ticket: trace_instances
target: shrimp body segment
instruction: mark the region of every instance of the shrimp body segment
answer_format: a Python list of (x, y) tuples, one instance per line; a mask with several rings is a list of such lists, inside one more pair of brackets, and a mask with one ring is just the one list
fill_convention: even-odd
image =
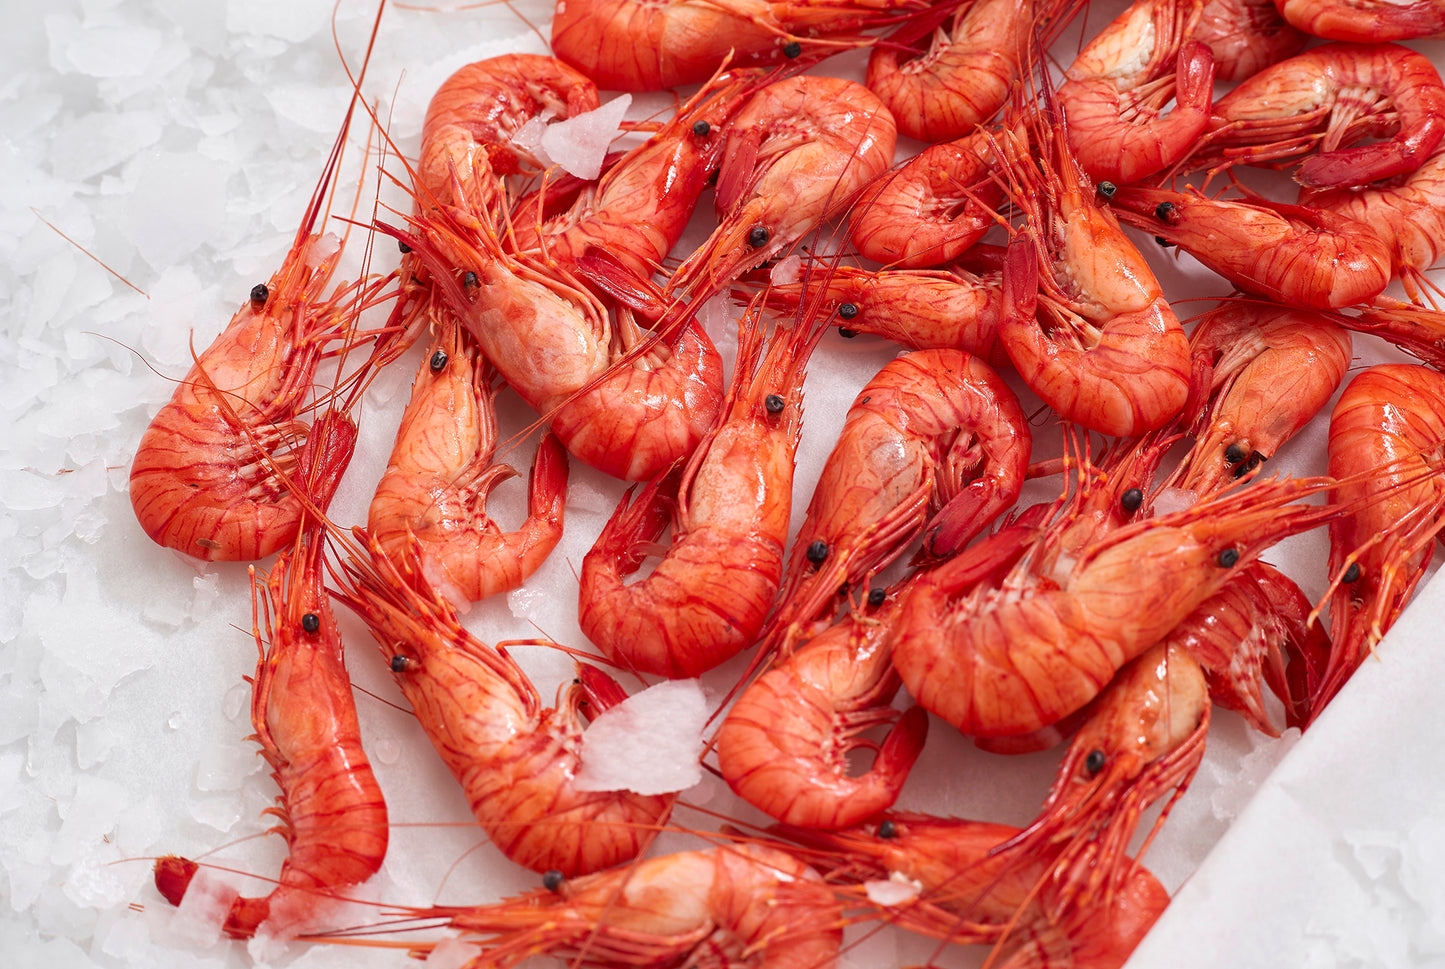
[(1337, 214), (1312, 207), (1257, 201), (1211, 199), (1198, 193), (1131, 186), (1120, 188), (1111, 201), (1121, 220), (1176, 245), (1244, 291), (1299, 308), (1325, 310), (1366, 302), (1381, 293), (1391, 280), (1392, 266), (1389, 248), (1371, 226)]
[(416, 550), (431, 581), (459, 607), (517, 587), (543, 563), (562, 536), (568, 468), (566, 454), (554, 436), (545, 436), (538, 449), (529, 490), (527, 519), (516, 531), (504, 532), (485, 512), (491, 488), (517, 473), (510, 466), (493, 463), (497, 426), (491, 372), (454, 319), (436, 337), (418, 372), (389, 463), (370, 505), (367, 529), (390, 556), (403, 557)]
[(1193, 39), (1206, 43), (1213, 53), (1215, 80), (1233, 82), (1242, 81), (1269, 66), (1298, 53), (1308, 43), (1308, 35), (1285, 22), (1273, 0), (1205, 0), (1198, 23), (1192, 34)]
[(1445, 7), (1436, 0), (1414, 0), (1410, 3), (1393, 0), (1274, 0), (1285, 20), (1300, 30), (1312, 36), (1331, 40), (1366, 43), (1435, 37), (1445, 34)]
[(998, 585), (978, 586), (967, 562), (951, 561), (915, 579), (902, 597), (893, 642), (895, 667), (915, 700), (968, 735), (988, 737), (1031, 733), (1072, 714), (1099, 693), (1122, 665), (1154, 644), (1274, 542), (1326, 522), (1339, 513), (1327, 507), (1287, 504), (1332, 486), (1332, 479), (1270, 479), (1178, 512), (1115, 529), (1083, 551), (1057, 579), (1015, 576)]
[[(1445, 85), (1428, 57), (1396, 43), (1359, 44), (1329, 43), (1277, 63), (1248, 78), (1214, 103), (1207, 151), (1223, 150), (1226, 160), (1256, 164), (1296, 157), (1318, 147), (1296, 170), (1294, 178), (1309, 188), (1339, 188), (1364, 184), (1415, 170), (1445, 137)], [(1365, 135), (1390, 136), (1385, 140), (1345, 148)]]
[(1213, 360), (1209, 407), (1194, 444), (1170, 482), (1205, 497), (1222, 491), (1269, 459), (1328, 403), (1341, 383), (1352, 358), (1352, 342), (1347, 331), (1320, 314), (1268, 304), (1229, 300), (1217, 306), (1198, 324), (1191, 338), (1195, 351), (1208, 354)]
[[(344, 336), (351, 325), (346, 286), (323, 299), (341, 251), (335, 236), (311, 236), (299, 238), (270, 282), (253, 288), (250, 298), (194, 364), (142, 436), (129, 474), (131, 504), (144, 531), (157, 543), (207, 561), (253, 561), (278, 551), (296, 538), (309, 500), (325, 505), (349, 462), (356, 437), (355, 425), (339, 413), (313, 429), (299, 419), (327, 344)], [(312, 494), (298, 497), (288, 485), (301, 467), (318, 467), (322, 473), (311, 481)]]
[(897, 558), (929, 527), (930, 554), (946, 555), (962, 547), (1018, 499), (1032, 447), (1028, 420), (1016, 396), (1000, 376), (982, 361), (957, 350), (920, 350), (891, 360), (860, 390), (849, 411), (838, 440), (826, 460), (790, 554), (787, 575), (768, 628), (780, 634), (830, 615), (840, 588), (859, 586)]
[[(293, 934), (314, 921), (327, 896), (366, 880), (380, 869), (388, 846), (387, 808), (361, 741), (360, 729), (339, 633), (321, 577), (322, 532), (313, 526), (278, 558), (262, 587), (252, 570), (253, 589), (262, 589), (268, 640), (263, 642), (259, 621), (255, 632), (260, 658), (253, 686), (252, 718), (258, 742), (282, 793), (268, 813), (277, 817), (289, 849), (274, 888), (268, 896), (237, 898), (226, 918), (223, 931), (235, 938), (250, 938), (264, 921), (272, 934)], [(154, 876), (159, 892), (178, 906), (198, 865), (170, 855), (157, 861)]]
[(636, 857), (671, 811), (672, 796), (646, 796), (627, 791), (583, 791), (576, 788), (583, 726), (579, 707), (586, 701), (596, 708), (600, 701), (582, 676), (561, 691), (557, 708), (544, 710), (534, 687), (510, 656), (477, 640), (460, 624), (453, 609), (428, 582), (414, 556), (397, 565), (360, 529), (356, 530), (366, 546), (345, 562), (339, 598), (367, 624), (435, 749), (461, 785), (475, 817), (496, 846), (513, 862), (538, 872), (556, 869), (568, 877), (611, 867)]
[(803, 239), (826, 219), (846, 210), (861, 189), (891, 166), (898, 137), (894, 119), (876, 95), (855, 81), (800, 74), (758, 89), (730, 121), (715, 197), (719, 224), (703, 245), (679, 266), (667, 285), (669, 293), (692, 297), (712, 292)]
[(1332, 414), (1328, 445), (1329, 473), (1349, 479), (1331, 500), (1342, 506), (1355, 501), (1350, 513), (1331, 523), (1330, 573), (1337, 579), (1329, 598), (1331, 638), (1334, 646), (1312, 703), (1315, 715), (1333, 698), (1398, 617), (1433, 556), (1435, 538), (1445, 526), (1445, 482), (1440, 469), (1445, 450), (1445, 377), (1435, 370), (1416, 365), (1394, 364), (1375, 366), (1357, 375), (1346, 387)]
[(559, 891), (540, 890), (490, 906), (430, 909), (426, 914), (446, 916), (467, 941), (475, 937), (482, 950), (467, 966), (508, 969), (545, 953), (565, 959), (567, 965), (614, 967), (633, 965), (667, 966), (746, 965), (767, 969), (833, 969), (842, 945), (842, 907), (817, 872), (791, 855), (772, 848), (747, 844), (662, 855), (611, 871), (568, 880)]
[[(638, 671), (673, 677), (692, 677), (721, 663), (755, 643), (779, 588), (790, 517), (795, 453), (802, 424), (802, 390), (807, 358), (825, 328), (798, 324), (790, 331), (777, 328), (764, 356), (761, 324), (754, 307), (743, 320), (737, 369), (719, 420), (678, 475), (653, 480), (633, 502), (627, 494), (583, 561), (579, 584), (579, 622), (585, 635), (615, 662)], [(628, 584), (623, 578), (639, 567), (671, 520), (672, 543), (649, 576)]]
[(953, 140), (928, 146), (912, 158), (879, 176), (861, 195), (850, 216), (849, 236), (861, 255), (889, 267), (914, 268), (942, 266), (952, 262), (982, 238), (995, 223), (994, 209), (1003, 198), (1003, 190), (990, 179), (993, 140), (986, 131), (976, 131)]
[[(901, 716), (888, 706), (899, 685), (886, 644), (888, 605), (876, 613), (856, 613), (820, 632), (761, 675), (743, 691), (725, 717), (716, 737), (719, 771), (736, 794), (784, 824), (827, 829), (852, 826), (892, 806), (921, 750), (927, 731), (927, 715), (917, 706)], [(848, 753), (867, 744), (858, 737), (864, 730), (890, 722), (894, 723), (868, 770), (859, 774), (849, 770)]]
[[(1137, 0), (1088, 44), (1067, 71), (1056, 95), (1067, 119), (1069, 143), (1080, 165), (1096, 183), (1106, 180), (1121, 185), (1136, 182), (1165, 169), (1192, 150), (1209, 121), (1213, 94), (1213, 54), (1207, 46), (1189, 37), (1199, 16), (1201, 0)], [(1174, 107), (1165, 114), (1164, 107), (1173, 99)]]

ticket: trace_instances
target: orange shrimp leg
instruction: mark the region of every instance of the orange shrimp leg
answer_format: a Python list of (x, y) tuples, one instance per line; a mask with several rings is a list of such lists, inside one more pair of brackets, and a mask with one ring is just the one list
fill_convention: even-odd
[[(261, 655), (253, 685), (252, 719), (258, 742), (281, 791), (277, 807), (267, 810), (281, 821), (274, 830), (285, 836), (289, 851), (273, 891), (265, 897), (237, 899), (223, 924), (224, 931), (235, 938), (250, 938), (264, 922), (272, 934), (293, 934), (316, 920), (327, 897), (364, 881), (380, 869), (388, 844), (387, 808), (363, 748), (350, 681), (343, 660), (342, 642), (322, 580), (322, 532), (314, 526), (302, 532), (294, 548), (280, 556), (265, 582), (267, 637), (263, 643), (259, 618), (255, 634)], [(154, 876), (158, 891), (178, 906), (198, 866), (189, 860), (168, 856), (157, 861)], [(259, 585), (252, 569), (253, 596)]]

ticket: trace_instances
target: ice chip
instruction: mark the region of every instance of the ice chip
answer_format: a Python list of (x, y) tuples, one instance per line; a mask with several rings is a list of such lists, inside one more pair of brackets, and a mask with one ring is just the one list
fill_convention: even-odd
[(477, 947), (455, 938), (447, 938), (439, 942), (432, 950), (424, 962), (425, 969), (460, 969), (477, 957)]
[(877, 879), (865, 882), (865, 891), (869, 900), (879, 906), (895, 906), (911, 902), (917, 898), (922, 890), (922, 884), (897, 872), (892, 872), (887, 880)]
[(801, 279), (802, 258), (796, 254), (791, 254), (777, 261), (771, 269), (769, 279), (773, 285), (786, 285), (796, 283)]
[(587, 791), (627, 790), (647, 796), (686, 790), (701, 781), (702, 771), (699, 759), (703, 748), (702, 731), (708, 714), (705, 696), (698, 679), (663, 682), (637, 693), (599, 715), (583, 734), (580, 769), (576, 779), (576, 789)]
[(196, 786), (199, 791), (214, 792), (239, 790), (247, 778), (261, 767), (262, 761), (254, 744), (210, 744), (202, 753), (197, 766)]
[(545, 592), (532, 588), (521, 587), (512, 591), (507, 595), (507, 604), (513, 617), (519, 619), (527, 619), (535, 614), (540, 604), (545, 603), (547, 596)]
[(553, 163), (547, 153), (543, 143), (548, 121), (552, 116), (549, 111), (525, 121), (513, 135), (511, 141), (518, 148), (536, 157), (541, 164), (548, 167)]
[(240, 892), (210, 873), (208, 869), (201, 867), (196, 872), (170, 922), (167, 934), (176, 940), (202, 950), (213, 947), (221, 940), (223, 921)]
[(541, 137), (541, 147), (552, 160), (577, 177), (589, 180), (598, 178), (610, 143), (617, 136), (619, 125), (631, 103), (631, 95), (623, 94), (596, 109), (548, 125)]
[(65, 896), (77, 905), (93, 908), (104, 908), (119, 905), (126, 899), (126, 888), (112, 862), (118, 858), (103, 859), (96, 853), (88, 853), (80, 857), (71, 867), (62, 886)]

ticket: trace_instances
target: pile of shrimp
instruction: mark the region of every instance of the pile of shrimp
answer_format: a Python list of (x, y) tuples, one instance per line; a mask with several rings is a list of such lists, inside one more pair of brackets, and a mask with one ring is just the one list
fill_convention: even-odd
[[(468, 967), (513, 966), (550, 953), (577, 965), (834, 966), (859, 938), (886, 926), (951, 946), (981, 947), (991, 967), (1120, 967), (1170, 901), (1145, 856), (1198, 771), (1218, 707), (1268, 738), (1311, 727), (1380, 643), (1425, 574), (1445, 522), (1445, 321), (1428, 274), (1440, 254), (1445, 84), (1408, 41), (1445, 30), (1413, 6), (1211, 0), (1138, 0), (1105, 25), (1079, 0), (693, 3), (558, 3), (548, 54), (504, 54), (460, 67), (432, 95), (418, 145), (397, 144), (363, 95), (366, 67), (346, 69), (355, 96), (289, 254), (196, 361), (138, 444), (129, 493), (146, 535), (183, 555), (250, 569), (256, 664), (251, 723), (280, 793), (273, 809), (288, 854), (269, 891), (228, 903), (222, 931), (431, 951), (459, 944)], [(486, 850), (535, 875), (536, 887), (494, 902), (415, 906), (383, 901), (360, 926), (332, 913), (382, 868), (394, 824), (364, 748), (347, 665), (383, 667), (470, 808)], [(689, 802), (688, 791), (597, 790), (580, 782), (585, 728), (649, 684), (702, 677), (720, 701), (703, 737), (702, 766), (737, 796), (726, 816)], [(1056, 756), (1057, 771), (1030, 820), (905, 811), (915, 764), (948, 771), (946, 739), (962, 736), (993, 757)], [(402, 368), (416, 375), (364, 523), (331, 517), (374, 380)], [(631, 121), (593, 174), (554, 165), (527, 131), (607, 111), (614, 91), (670, 91), (671, 111)], [(575, 594), (578, 641), (487, 642), (484, 603), (527, 588), (548, 568)], [(867, 343), (890, 358), (862, 379), (820, 466), (802, 464), (811, 363)], [(366, 216), (332, 214), (337, 162), (354, 128), (368, 123), (397, 200)], [(616, 504), (579, 561), (556, 563), (581, 471)], [(1284, 477), (1271, 462), (1311, 423), (1328, 427), (1327, 466)], [(1279, 543), (1310, 532), (1330, 545), (1316, 575), (1287, 576), (1267, 561)], [(205, 863), (170, 855), (154, 862), (158, 895), (179, 906)], [(570, 669), (551, 707), (515, 653), (548, 650)], [(1173, 256), (1198, 262), (1215, 299), (1170, 302)], [(369, 234), (365, 272), (336, 282), (339, 253), (362, 233), (326, 231), (332, 219)], [(1414, 359), (1351, 372), (1357, 341), (1383, 341)], [(492, 491), (526, 473), (525, 496), (497, 520)]]

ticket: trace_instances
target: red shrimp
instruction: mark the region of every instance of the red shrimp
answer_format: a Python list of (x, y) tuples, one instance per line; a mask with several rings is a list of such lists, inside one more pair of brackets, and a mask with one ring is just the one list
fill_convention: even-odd
[[(931, 16), (914, 20), (873, 48), (864, 83), (881, 98), (893, 115), (902, 134), (929, 144), (957, 140), (996, 115), (1008, 100), (1018, 78), (1027, 48), (1037, 33), (1047, 38), (1063, 27), (1080, 6), (1072, 0), (967, 0), (956, 5), (940, 5)], [(918, 40), (930, 37), (927, 50), (917, 50)]]
[(1397, 346), (1438, 370), (1445, 367), (1445, 311), (1431, 306), (1425, 306), (1381, 296), (1370, 302), (1354, 309), (1349, 313), (1332, 313), (1329, 317), (1342, 326), (1354, 331), (1374, 335)]
[(813, 0), (804, 4), (787, 0), (566, 0), (559, 0), (552, 23), (551, 46), (556, 55), (593, 78), (604, 89), (627, 91), (657, 91), (703, 82), (724, 66), (760, 66), (803, 57), (813, 58), (873, 42), (863, 32), (929, 8), (922, 0)]
[[(805, 279), (796, 283), (774, 283), (767, 290), (768, 307), (791, 312), (806, 298), (819, 298), (836, 308), (836, 319), (840, 335), (851, 338), (862, 332), (882, 337), (909, 349), (955, 349), (980, 358), (996, 369), (1010, 364), (998, 343), (996, 333), (1002, 297), (1002, 272), (994, 271), (977, 274), (956, 266), (938, 270), (883, 270), (874, 272), (847, 266), (833, 267), (823, 283), (816, 282), (818, 273), (805, 273)], [(821, 298), (812, 293), (821, 284)]]
[(1284, 705), (1285, 726), (1302, 727), (1309, 721), (1309, 689), (1323, 671), (1330, 647), (1328, 632), (1312, 618), (1312, 603), (1291, 579), (1265, 563), (1256, 561), (1247, 567), (1171, 631), (1163, 643), (1185, 650), (1202, 668), (1211, 700), (1218, 706), (1240, 713), (1252, 727), (1269, 736), (1279, 736), (1280, 728), (1274, 723), (1263, 693), (1266, 685)]
[(548, 556), (562, 536), (568, 471), (566, 453), (553, 435), (547, 434), (539, 445), (529, 486), (527, 518), (518, 529), (506, 533), (487, 515), (486, 504), (493, 487), (518, 473), (507, 465), (494, 463), (497, 429), (492, 372), (454, 318), (443, 325), (417, 375), (387, 468), (370, 503), (367, 529), (387, 554), (399, 560), (415, 551), (430, 582), (457, 607), (518, 587)]
[(1333, 309), (1367, 301), (1383, 291), (1392, 277), (1389, 248), (1371, 226), (1340, 215), (1310, 207), (1255, 200), (1211, 199), (1196, 191), (1178, 191), (1132, 186), (1120, 188), (1111, 201), (1121, 220), (1182, 249), (1244, 291), (1303, 309)]
[[(1137, 0), (1080, 51), (1056, 94), (1067, 121), (1069, 144), (1079, 164), (1095, 182), (1134, 183), (1169, 167), (1192, 150), (1209, 121), (1213, 92), (1213, 54), (1206, 44), (1190, 39), (1200, 15), (1203, 0)], [(1165, 114), (1164, 109), (1172, 100), (1175, 105)]]
[(805, 75), (780, 80), (757, 91), (729, 122), (715, 197), (719, 223), (706, 242), (677, 268), (667, 285), (668, 295), (682, 295), (690, 300), (718, 290), (746, 270), (769, 259), (806, 237), (826, 219), (847, 209), (863, 186), (891, 166), (897, 139), (896, 124), (880, 100), (864, 86), (842, 79)]
[(850, 215), (849, 229), (851, 241), (861, 256), (891, 267), (916, 268), (941, 266), (952, 262), (981, 239), (996, 223), (995, 210), (1004, 194), (991, 176), (995, 140), (987, 131), (980, 130), (941, 144), (932, 145), (880, 176), (863, 192)]
[(1308, 424), (1329, 401), (1341, 383), (1353, 355), (1349, 332), (1318, 313), (1247, 301), (1229, 299), (1205, 314), (1190, 338), (1196, 352), (1208, 354), (1212, 360), (1211, 399), (1194, 444), (1170, 479), (1170, 484), (1206, 497), (1222, 491), (1275, 455), (1280, 447)]
[[(712, 668), (755, 643), (779, 588), (792, 505), (794, 460), (802, 423), (802, 392), (807, 360), (826, 327), (826, 321), (799, 321), (789, 330), (778, 326), (765, 352), (758, 299), (741, 322), (737, 367), (718, 421), (679, 473), (655, 479), (634, 499), (629, 491), (582, 562), (578, 617), (583, 633), (613, 661), (634, 670), (673, 677), (690, 677)], [(648, 577), (625, 585), (623, 580), (649, 556), (671, 519), (672, 543)]]
[(1445, 6), (1437, 0), (1414, 0), (1410, 2), (1396, 2), (1392, 0), (1275, 0), (1275, 4), (1286, 21), (1309, 35), (1330, 40), (1369, 43), (1435, 37), (1445, 34)]
[[(881, 588), (870, 595), (868, 611), (855, 611), (790, 652), (742, 691), (722, 722), (715, 738), (719, 771), (737, 795), (783, 823), (814, 828), (836, 828), (854, 825), (892, 806), (924, 744), (928, 717), (916, 706), (902, 715), (888, 706), (899, 686), (886, 643), (891, 602)], [(875, 749), (872, 765), (861, 774), (850, 769), (849, 754), (863, 746)], [(859, 738), (864, 731), (888, 723), (893, 724), (881, 746)]]
[[(322, 580), (323, 531), (310, 519), (290, 549), (279, 556), (262, 586), (251, 568), (256, 641), (260, 656), (253, 685), (252, 716), (256, 739), (281, 791), (276, 807), (267, 810), (281, 821), (272, 831), (283, 835), (289, 848), (274, 889), (266, 896), (237, 898), (227, 915), (222, 929), (234, 938), (250, 938), (263, 923), (272, 935), (290, 935), (315, 922), (327, 898), (376, 874), (386, 854), (389, 830), (385, 802), (363, 747), (351, 684), (344, 664), (342, 642)], [(199, 865), (182, 857), (166, 856), (156, 861), (154, 877), (157, 888), (172, 904), (179, 905)]]
[[(569, 118), (598, 108), (600, 101), (594, 81), (556, 58), (543, 55), (517, 53), (500, 55), (465, 65), (447, 78), (431, 98), (423, 123), (420, 158), (415, 177), (428, 203), (462, 205), (478, 200), (490, 210), (499, 207), (503, 177), (516, 174), (535, 174), (545, 166), (512, 137), (530, 120), (549, 117)], [(454, 182), (460, 182), (462, 193), (456, 192)]]
[(803, 522), (793, 542), (777, 604), (768, 624), (767, 640), (832, 615), (840, 589), (858, 586), (890, 564), (926, 531), (931, 555), (948, 555), (961, 548), (1015, 502), (1021, 490), (1032, 444), (1027, 418), (1015, 394), (995, 371), (982, 361), (957, 350), (919, 350), (889, 361), (859, 392), (821, 472)]
[(628, 966), (750, 966), (759, 969), (833, 969), (842, 946), (842, 907), (814, 869), (781, 850), (745, 843), (662, 855), (609, 871), (550, 882), (549, 886), (490, 905), (435, 907), (408, 911), (423, 918), (445, 917), (463, 941), (479, 946), (478, 955), (466, 964), (471, 969), (509, 969), (546, 954), (565, 960), (566, 965), (621, 969)]
[(1298, 53), (1308, 43), (1307, 35), (1286, 23), (1272, 0), (1205, 0), (1198, 23), (1191, 37), (1209, 46), (1213, 54), (1215, 80), (1238, 83), (1273, 64)]
[(1164, 425), (1180, 411), (1188, 394), (1190, 368), (1188, 342), (1153, 273), (1109, 209), (1096, 199), (1093, 187), (1066, 145), (1066, 125), (1046, 125), (1041, 114), (1032, 126), (1038, 158), (1030, 157), (1026, 145), (1015, 144), (1008, 154), (1009, 196), (1028, 221), (1016, 231), (1006, 261), (998, 338), (1024, 382), (1064, 419), (1111, 436), (1136, 436)]
[(344, 562), (338, 597), (367, 624), (435, 749), (460, 784), (481, 827), (508, 859), (537, 872), (555, 870), (567, 877), (608, 868), (636, 857), (668, 816), (675, 798), (622, 791), (582, 791), (577, 788), (582, 732), (580, 706), (604, 710), (610, 698), (590, 684), (599, 680), (620, 694), (621, 689), (600, 671), (590, 670), (561, 691), (556, 709), (543, 709), (536, 689), (508, 653), (480, 642), (460, 624), (453, 609), (430, 584), (414, 556), (397, 565), (362, 528), (355, 531), (362, 545)]
[(756, 83), (756, 73), (734, 72), (715, 76), (676, 111), (652, 137), (611, 164), (597, 182), (584, 184), (567, 209), (551, 215), (555, 191), (548, 184), (512, 206), (508, 244), (517, 250), (539, 250), (545, 262), (573, 269), (589, 247), (601, 248), (641, 278), (650, 278), (681, 237), (702, 191), (717, 171), (725, 141), (725, 124)]
[(787, 838), (840, 857), (829, 878), (863, 883), (856, 893), (873, 901), (880, 918), (907, 930), (951, 943), (995, 946), (986, 964), (1001, 969), (1119, 969), (1168, 904), (1168, 892), (1146, 868), (1123, 855), (1109, 856), (1087, 841), (1067, 855), (1059, 844), (1024, 851), (1009, 844), (1022, 832), (1014, 826), (893, 811), (879, 820), (844, 832), (828, 833), (789, 828), (779, 830)]
[(1144, 846), (1161, 827), (1175, 799), (1187, 788), (1202, 761), (1210, 717), (1210, 699), (1202, 667), (1183, 649), (1160, 642), (1123, 666), (1087, 709), (1082, 727), (1071, 741), (1039, 816), (999, 851), (1042, 852), (1048, 844), (1077, 844), (1081, 839), (1096, 841), (1105, 857), (1122, 857), (1147, 808), (1168, 793), (1170, 801), (1156, 818)]
[(1421, 286), (1431, 286), (1423, 274), (1445, 257), (1445, 149), (1438, 148), (1416, 170), (1404, 175), (1355, 188), (1303, 193), (1300, 200), (1303, 204), (1367, 224), (1386, 243), (1393, 276), (1400, 278), (1410, 299), (1418, 301)]
[(1270, 479), (1179, 511), (1115, 529), (1057, 568), (1053, 577), (1031, 574), (1027, 559), (1000, 583), (978, 584), (976, 563), (950, 561), (915, 578), (902, 597), (893, 642), (895, 667), (915, 700), (966, 734), (987, 737), (1029, 733), (1050, 725), (1089, 702), (1127, 661), (1149, 648), (1272, 544), (1339, 516), (1338, 508), (1288, 503), (1334, 487), (1333, 479)]
[[(1332, 43), (1316, 47), (1266, 68), (1247, 79), (1215, 103), (1208, 134), (1193, 165), (1201, 168), (1215, 165), (1280, 163), (1315, 150), (1295, 171), (1295, 180), (1310, 188), (1338, 188), (1360, 185), (1413, 171), (1431, 154), (1445, 135), (1445, 85), (1428, 57), (1400, 45)], [(1388, 139), (1346, 148), (1364, 136), (1392, 135)]]
[(1330, 501), (1351, 511), (1330, 524), (1330, 571), (1335, 578), (1329, 595), (1331, 650), (1328, 663), (1311, 700), (1316, 717), (1374, 648), (1403, 610), (1433, 556), (1435, 539), (1445, 527), (1445, 479), (1439, 470), (1445, 454), (1445, 376), (1427, 367), (1405, 364), (1376, 365), (1353, 378), (1342, 393), (1331, 416), (1327, 453), (1329, 474), (1348, 479)]

